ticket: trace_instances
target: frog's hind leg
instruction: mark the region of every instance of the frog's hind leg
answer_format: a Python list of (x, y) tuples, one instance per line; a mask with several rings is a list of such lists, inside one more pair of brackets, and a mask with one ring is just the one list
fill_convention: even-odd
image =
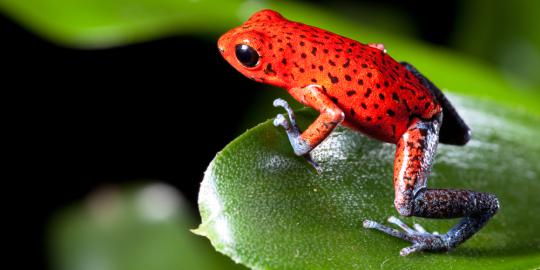
[(427, 181), (438, 143), (438, 135), (441, 115), (430, 121), (417, 119), (413, 120), (411, 125), (397, 143), (394, 169), (395, 207), (401, 216), (413, 216), (429, 218), (451, 218), (464, 217), (461, 221), (445, 234), (428, 233), (417, 224), (413, 230), (400, 221), (394, 218), (388, 220), (399, 227), (404, 231), (399, 231), (369, 220), (364, 221), (364, 227), (376, 229), (391, 235), (411, 242), (412, 246), (403, 249), (400, 254), (404, 256), (417, 251), (423, 250), (440, 251), (449, 250), (464, 242), (482, 228), (497, 211), (499, 206), (498, 200), (494, 195), (466, 190), (440, 189), (427, 189)]
[(407, 68), (411, 72), (422, 81), (422, 82), (432, 93), (443, 108), (444, 117), (440, 132), (439, 142), (446, 144), (459, 145), (464, 145), (471, 139), (471, 130), (467, 125), (441, 90), (436, 86), (412, 65), (406, 62), (401, 62), (401, 64)]

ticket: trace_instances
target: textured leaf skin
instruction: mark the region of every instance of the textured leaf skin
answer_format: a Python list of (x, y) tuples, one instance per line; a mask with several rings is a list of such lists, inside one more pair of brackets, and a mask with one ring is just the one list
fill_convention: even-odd
[[(409, 243), (361, 227), (362, 221), (367, 218), (383, 222), (388, 216), (397, 214), (393, 206), (392, 167), (395, 146), (379, 142), (347, 129), (339, 127), (313, 154), (322, 166), (325, 172), (319, 175), (301, 158), (295, 156), (283, 131), (276, 128), (268, 121), (246, 132), (221, 151), (209, 166), (199, 194), (199, 206), (203, 224), (195, 231), (207, 236), (216, 249), (237, 261), (255, 269), (432, 269), (437, 266), (453, 269), (533, 269), (540, 264), (540, 236), (537, 229), (540, 225), (540, 219), (535, 208), (540, 204), (540, 162), (539, 119), (492, 103), (450, 96), (474, 131), (473, 140), (465, 147), (440, 145), (433, 171), (429, 181), (429, 187), (462, 188), (495, 193), (501, 199), (501, 210), (489, 224), (469, 241), (450, 253), (421, 253), (403, 258), (397, 253)], [(418, 222), (430, 231), (446, 232), (458, 220), (436, 220), (417, 218), (405, 218), (407, 223)], [(313, 111), (301, 111), (298, 117), (304, 128), (315, 118)]]

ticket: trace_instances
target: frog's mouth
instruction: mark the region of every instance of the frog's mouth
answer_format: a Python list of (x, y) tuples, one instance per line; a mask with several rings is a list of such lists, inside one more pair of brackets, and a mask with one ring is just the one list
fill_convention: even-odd
[(221, 36), (217, 43), (217, 44), (218, 49), (222, 55), (223, 54), (225, 53), (225, 43), (224, 38), (225, 40), (225, 35)]
[(217, 44), (218, 49), (222, 55), (223, 54), (224, 54), (229, 43), (231, 38), (231, 35), (235, 29), (234, 29), (225, 33), (218, 39)]

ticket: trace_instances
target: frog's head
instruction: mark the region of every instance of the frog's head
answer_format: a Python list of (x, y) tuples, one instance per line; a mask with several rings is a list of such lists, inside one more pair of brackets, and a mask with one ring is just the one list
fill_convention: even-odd
[(278, 64), (283, 58), (282, 51), (279, 51), (273, 44), (273, 39), (278, 36), (273, 32), (278, 25), (285, 20), (279, 13), (271, 10), (262, 10), (251, 16), (250, 19), (240, 26), (229, 31), (220, 37), (218, 41), (218, 48), (224, 58), (228, 62), (236, 69), (247, 77), (256, 81), (270, 84), (282, 87), (286, 85), (285, 79), (282, 74), (277, 71)]

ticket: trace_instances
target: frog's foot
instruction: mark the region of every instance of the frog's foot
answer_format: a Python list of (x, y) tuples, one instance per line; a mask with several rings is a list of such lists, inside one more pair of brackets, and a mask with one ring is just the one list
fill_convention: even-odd
[(287, 121), (283, 115), (279, 114), (277, 115), (275, 121), (274, 119), (274, 124), (276, 127), (279, 126), (283, 126), (287, 132), (289, 135), (289, 133), (293, 133), (293, 135), (297, 137), (300, 135), (300, 131), (298, 126), (296, 122), (296, 117), (294, 112), (290, 106), (285, 100), (279, 98), (275, 100), (274, 99), (273, 106), (276, 107), (283, 107), (286, 111), (288, 115), (290, 120), (290, 125)]
[(282, 126), (285, 130), (288, 136), (290, 142), (296, 155), (303, 156), (317, 171), (319, 173), (322, 171), (320, 167), (313, 159), (310, 153), (311, 149), (307, 143), (300, 137), (301, 133), (296, 121), (295, 115), (292, 109), (286, 101), (282, 99), (277, 99), (272, 103), (276, 107), (282, 107), (286, 110), (289, 117), (290, 122), (281, 114), (277, 115), (273, 122), (275, 127)]
[(414, 245), (404, 248), (400, 252), (400, 256), (406, 256), (412, 253), (424, 250), (433, 251), (446, 251), (450, 249), (446, 235), (440, 235), (436, 232), (432, 233), (428, 233), (423, 227), (417, 224), (414, 224), (414, 229), (408, 226), (400, 220), (392, 216), (388, 218), (388, 222), (392, 223), (399, 227), (402, 231), (391, 228), (370, 220), (365, 220), (363, 224), (364, 228), (375, 229), (395, 237), (411, 242)]

